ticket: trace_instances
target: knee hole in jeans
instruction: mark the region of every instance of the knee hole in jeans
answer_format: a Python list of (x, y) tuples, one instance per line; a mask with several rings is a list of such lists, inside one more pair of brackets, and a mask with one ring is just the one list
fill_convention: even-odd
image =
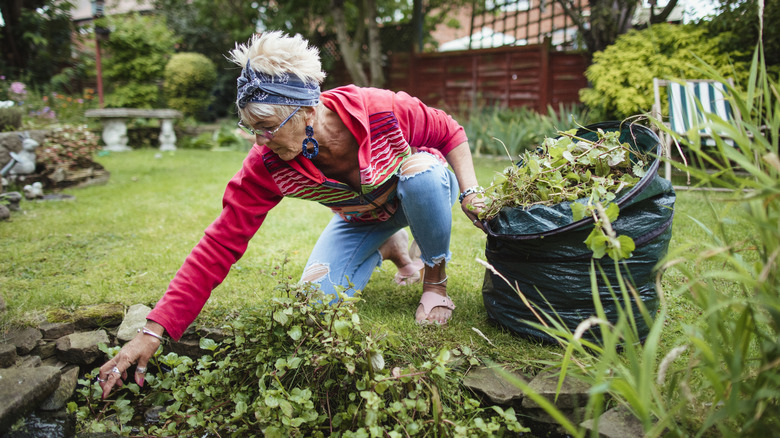
[(426, 153), (417, 153), (408, 158), (401, 166), (400, 171), (400, 175), (411, 176), (427, 171), (439, 162), (433, 155)]
[(303, 272), (302, 280), (306, 282), (318, 282), (325, 278), (329, 272), (329, 268), (327, 265), (320, 263), (315, 263), (305, 268), (304, 273)]

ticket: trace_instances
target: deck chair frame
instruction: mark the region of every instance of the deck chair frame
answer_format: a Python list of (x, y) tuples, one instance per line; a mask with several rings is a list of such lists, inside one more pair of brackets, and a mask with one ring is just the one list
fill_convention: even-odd
[[(693, 79), (675, 81), (653, 78), (654, 103), (651, 114), (657, 120), (663, 121), (664, 125), (681, 135), (686, 135), (690, 129), (702, 124), (707, 119), (699, 109), (697, 102), (700, 103), (705, 113), (712, 113), (716, 114), (725, 120), (739, 119), (738, 109), (734, 106), (730, 105), (726, 98), (726, 86), (721, 82), (713, 80)], [(666, 179), (671, 180), (671, 136), (664, 132), (660, 132), (666, 161), (664, 167)], [(670, 89), (674, 89), (679, 101), (670, 99), (669, 114), (668, 118), (664, 121), (661, 104), (660, 91), (661, 87), (667, 88), (667, 99), (669, 99)], [(707, 129), (701, 128), (698, 135), (705, 141), (712, 141), (713, 137), (711, 132)], [(728, 78), (728, 85), (733, 88), (733, 79)]]

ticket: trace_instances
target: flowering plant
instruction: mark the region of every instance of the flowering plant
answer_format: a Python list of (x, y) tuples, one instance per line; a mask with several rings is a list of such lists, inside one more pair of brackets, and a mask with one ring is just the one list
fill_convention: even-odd
[(47, 137), (45, 147), (38, 151), (38, 159), (47, 169), (62, 168), (68, 169), (93, 167), (95, 164), (92, 159), (93, 154), (99, 149), (98, 137), (84, 125), (66, 125), (61, 128), (54, 129)]
[(23, 103), (28, 94), (25, 83), (20, 82), (16, 81), (12, 82), (8, 90), (8, 94), (11, 99), (19, 103)]

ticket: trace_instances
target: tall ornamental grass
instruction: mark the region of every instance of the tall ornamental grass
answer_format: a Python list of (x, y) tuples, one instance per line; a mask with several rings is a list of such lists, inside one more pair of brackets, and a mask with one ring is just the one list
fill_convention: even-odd
[[(729, 100), (742, 114), (737, 120), (725, 121), (713, 115), (710, 126), (715, 133), (716, 147), (704, 147), (696, 131), (680, 137), (657, 121), (656, 125), (692, 151), (691, 165), (674, 164), (695, 176), (701, 186), (733, 189), (728, 196), (718, 191), (707, 195), (709, 209), (692, 216), (707, 238), (695, 239), (677, 233), (674, 238), (683, 244), (675, 245), (659, 268), (657, 287), (662, 304), (655, 316), (646, 312), (627, 278), (611, 285), (615, 297), (621, 297), (625, 305), (617, 321), (607, 321), (595, 294), (597, 313), (572, 332), (559, 323), (554, 314), (540, 314), (538, 327), (557, 339), (564, 350), (560, 360), (546, 361), (542, 364), (559, 372), (561, 383), (566, 375), (583, 381), (592, 386), (585, 416), (597, 425), (600, 414), (613, 407), (625, 408), (639, 420), (647, 436), (773, 436), (780, 425), (780, 275), (777, 270), (780, 255), (780, 158), (777, 147), (780, 130), (780, 96), (778, 84), (768, 77), (760, 45), (753, 58), (749, 82), (739, 89), (729, 88)], [(631, 305), (640, 305), (640, 317), (653, 322), (649, 335), (640, 343)], [(681, 323), (671, 316), (678, 305), (700, 316), (686, 319), (678, 329), (679, 337), (669, 336), (669, 328)], [(585, 432), (548, 405), (547, 408), (573, 436), (585, 436)], [(726, 79), (705, 64), (699, 68), (700, 75), (726, 83)], [(594, 265), (591, 270), (592, 283), (607, 281), (602, 269)], [(599, 327), (599, 342), (590, 342), (582, 338), (583, 332)], [(665, 270), (679, 279), (666, 289), (660, 279)], [(733, 147), (723, 139), (727, 137), (735, 142)]]

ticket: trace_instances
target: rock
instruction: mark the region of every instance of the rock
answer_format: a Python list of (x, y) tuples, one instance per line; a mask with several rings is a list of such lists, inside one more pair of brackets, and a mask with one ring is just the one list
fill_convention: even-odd
[(166, 406), (154, 406), (144, 411), (144, 419), (147, 424), (159, 423), (160, 419), (160, 415), (166, 411)]
[[(644, 436), (645, 432), (642, 424), (629, 410), (623, 407), (616, 407), (605, 412), (599, 417), (598, 424), (598, 434), (600, 438), (610, 438), (639, 437)], [(594, 420), (590, 419), (581, 423), (580, 426), (589, 431), (593, 431), (594, 425)]]
[(199, 336), (203, 338), (207, 338), (213, 340), (218, 343), (222, 342), (222, 341), (228, 337), (228, 333), (223, 330), (214, 328), (201, 327), (196, 330)]
[(56, 343), (53, 341), (47, 341), (42, 339), (38, 341), (36, 348), (30, 353), (38, 356), (42, 359), (46, 359), (51, 357), (56, 354)]
[(76, 329), (93, 329), (108, 326), (116, 326), (120, 324), (124, 316), (124, 306), (118, 303), (105, 303), (88, 306), (72, 311), (64, 309), (53, 309), (46, 313), (48, 322), (56, 322), (65, 323), (69, 322), (73, 323)]
[(42, 360), (39, 356), (30, 355), (26, 356), (22, 356), (18, 358), (14, 366), (18, 368), (31, 368), (40, 367), (42, 364)]
[(0, 194), (0, 205), (5, 201), (7, 202), (7, 206), (10, 211), (20, 211), (20, 202), (22, 198), (21, 193), (17, 192), (8, 192)]
[(71, 334), (75, 331), (75, 327), (73, 323), (67, 322), (61, 323), (44, 323), (39, 326), (39, 330), (40, 330), (44, 339), (55, 340), (63, 336)]
[(16, 368), (0, 369), (0, 400), (4, 400), (0, 405), (0, 433), (7, 431), (19, 419), (37, 407), (40, 402), (45, 399), (56, 389), (60, 379), (60, 370), (52, 367), (38, 367), (34, 368)]
[(38, 341), (42, 338), (41, 332), (37, 329), (33, 328), (27, 328), (12, 332), (7, 337), (7, 342), (16, 346), (18, 355), (24, 355), (28, 354), (38, 345)]
[(10, 367), (15, 364), (17, 359), (16, 346), (8, 343), (0, 344), (0, 368), (5, 368)]
[(10, 218), (11, 212), (10, 214), (10, 209), (6, 206), (2, 204), (0, 204), (0, 220), (6, 220)]
[(525, 377), (518, 373), (504, 369), (500, 371), (495, 367), (478, 367), (470, 370), (463, 380), (463, 385), (472, 390), (485, 395), (495, 404), (506, 405), (514, 401), (518, 401), (522, 399), (524, 395), (520, 389), (500, 373), (507, 373), (511, 376), (526, 382)]
[[(561, 386), (560, 392), (558, 392), (558, 375), (545, 372), (537, 374), (529, 383), (529, 388), (547, 399), (560, 409), (573, 409), (587, 405), (589, 386), (583, 383), (567, 377)], [(527, 408), (539, 408), (540, 406), (530, 398), (525, 397), (522, 402), (522, 407)]]
[(140, 304), (136, 304), (131, 306), (130, 306), (117, 332), (117, 336), (118, 340), (125, 342), (129, 341), (135, 337), (138, 329), (142, 328), (146, 322), (146, 317), (152, 309), (146, 305)]
[(65, 371), (63, 371), (60, 377), (59, 387), (45, 400), (39, 405), (39, 409), (50, 411), (62, 409), (66, 404), (67, 400), (72, 396), (76, 388), (78, 379), (79, 371), (79, 367), (73, 367)]
[(60, 338), (56, 341), (57, 353), (58, 359), (70, 363), (88, 365), (93, 363), (103, 355), (98, 346), (100, 343), (109, 345), (109, 339), (105, 330), (98, 330), (89, 332), (75, 333)]
[(58, 359), (58, 358), (54, 357), (50, 357), (41, 361), (43, 366), (48, 366), (55, 367), (61, 370), (68, 366), (69, 364)]
[(165, 351), (175, 353), (181, 356), (186, 356), (194, 359), (209, 353), (207, 350), (200, 350), (200, 339), (182, 339), (179, 341), (170, 341), (165, 344)]

